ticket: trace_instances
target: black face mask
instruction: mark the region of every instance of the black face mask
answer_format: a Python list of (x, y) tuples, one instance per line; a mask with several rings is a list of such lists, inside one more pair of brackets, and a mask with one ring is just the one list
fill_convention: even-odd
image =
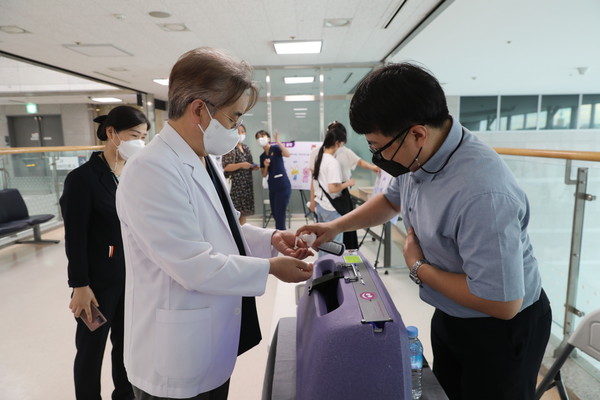
[(396, 151), (392, 156), (390, 160), (384, 159), (381, 152), (391, 145), (396, 138), (392, 139), (388, 144), (377, 151), (373, 151), (372, 162), (377, 166), (394, 177), (397, 177), (404, 174), (410, 172), (410, 168), (418, 158), (422, 149), (422, 146), (411, 164), (407, 167), (397, 162), (393, 161), (393, 159), (401, 147), (408, 135), (408, 131), (402, 140)]
[(415, 158), (411, 164), (407, 167), (399, 163), (392, 160), (388, 160), (384, 159), (380, 153), (372, 155), (372, 162), (377, 166), (394, 177), (398, 177), (399, 176), (410, 172), (410, 168), (418, 158), (418, 157), (422, 149), (421, 147)]

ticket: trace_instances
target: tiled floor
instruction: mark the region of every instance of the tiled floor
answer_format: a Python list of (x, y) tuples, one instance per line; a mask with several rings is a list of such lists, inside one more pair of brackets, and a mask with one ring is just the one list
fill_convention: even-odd
[[(72, 380), (72, 364), (75, 351), (74, 342), (75, 323), (68, 307), (70, 292), (66, 282), (66, 259), (64, 251), (64, 241), (57, 245), (34, 245), (14, 244), (0, 249), (0, 391), (0, 400), (66, 400), (74, 398)], [(277, 321), (282, 317), (295, 315), (295, 305), (294, 284), (282, 283), (271, 277), (268, 281), (266, 294), (257, 300), (264, 340), (261, 344), (239, 358), (231, 381), (230, 400), (257, 400), (261, 398), (262, 384), (270, 340)], [(429, 320), (433, 309), (418, 299), (417, 287), (408, 279), (405, 268), (391, 268), (388, 275), (380, 274), (406, 325), (416, 325), (424, 333), (429, 332)], [(104, 399), (109, 399), (112, 386), (110, 375), (110, 357), (105, 357), (102, 380), (102, 394)], [(360, 251), (373, 262), (377, 243), (366, 241)], [(421, 336), (427, 359), (432, 360), (431, 348), (427, 333)], [(62, 239), (63, 229), (58, 229), (44, 234), (45, 238)], [(304, 222), (292, 221), (293, 229)], [(542, 399), (553, 399), (548, 394)]]

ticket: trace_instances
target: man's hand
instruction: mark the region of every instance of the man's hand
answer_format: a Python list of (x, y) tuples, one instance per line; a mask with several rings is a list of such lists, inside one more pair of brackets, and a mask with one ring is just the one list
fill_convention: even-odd
[(313, 255), (312, 251), (308, 248), (304, 242), (299, 240), (296, 247), (296, 237), (293, 232), (288, 230), (289, 231), (277, 231), (272, 235), (271, 244), (280, 252), (286, 256), (293, 257), (297, 259), (303, 259), (309, 256)]
[(91, 308), (90, 304), (94, 303), (98, 308), (99, 304), (97, 301), (93, 292), (89, 286), (82, 287), (74, 287), (73, 294), (69, 306), (75, 317), (80, 317), (82, 311), (85, 311), (89, 323), (93, 322)]
[(312, 276), (313, 267), (313, 263), (307, 263), (291, 257), (282, 256), (282, 257), (269, 258), (270, 268), (269, 273), (273, 275), (284, 282), (300, 282), (305, 281)]
[(403, 250), (405, 261), (408, 267), (411, 268), (417, 260), (425, 258), (417, 237), (412, 227), (410, 227), (407, 232)]
[(319, 245), (333, 240), (338, 233), (341, 233), (335, 229), (331, 223), (319, 223), (315, 224), (311, 224), (302, 226), (296, 230), (296, 236), (303, 234), (315, 233), (317, 236), (317, 238), (311, 247), (314, 249), (317, 249)]

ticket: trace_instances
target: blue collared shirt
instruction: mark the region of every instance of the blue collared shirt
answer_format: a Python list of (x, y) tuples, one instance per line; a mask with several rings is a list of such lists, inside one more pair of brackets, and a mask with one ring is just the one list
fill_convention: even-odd
[[(438, 171), (448, 159), (447, 165), (438, 173), (431, 174), (420, 169), (393, 179), (384, 194), (390, 202), (399, 206), (406, 228), (413, 226), (425, 256), (435, 267), (449, 272), (466, 274), (468, 287), (472, 294), (483, 299), (498, 301), (509, 301), (523, 298), (522, 310), (538, 300), (541, 290), (541, 278), (527, 231), (530, 213), (526, 194), (517, 184), (512, 172), (496, 152), (453, 119), (451, 130), (440, 148), (423, 166), (427, 171)], [(488, 316), (480, 312), (460, 305), (426, 284), (421, 284), (420, 295), (424, 301), (452, 316), (467, 318)]]

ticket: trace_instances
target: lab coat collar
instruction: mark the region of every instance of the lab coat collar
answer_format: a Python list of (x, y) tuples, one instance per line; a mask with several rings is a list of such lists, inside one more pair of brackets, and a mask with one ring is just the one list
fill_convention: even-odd
[[(225, 225), (229, 226), (224, 210), (216, 189), (204, 165), (199, 157), (170, 124), (166, 123), (158, 136), (174, 151), (183, 163), (189, 165), (192, 169), (192, 177), (197, 183), (200, 188), (204, 191), (211, 202), (213, 207)], [(218, 173), (222, 186), (226, 187), (222, 174)], [(242, 234), (242, 238), (247, 255), (248, 253), (248, 246)], [(235, 210), (231, 200), (228, 195), (229, 206)], [(210, 157), (206, 155), (205, 162), (211, 162)], [(213, 168), (218, 171), (213, 162)]]

